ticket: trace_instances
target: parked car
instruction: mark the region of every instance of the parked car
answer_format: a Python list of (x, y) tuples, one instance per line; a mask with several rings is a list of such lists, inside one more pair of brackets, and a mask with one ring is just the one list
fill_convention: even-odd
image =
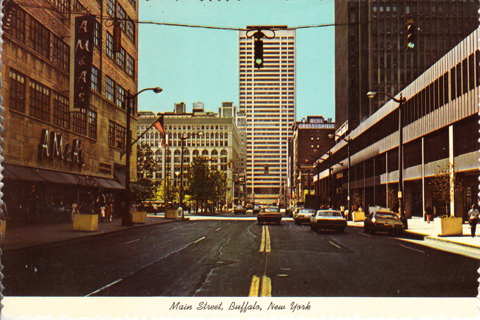
[(261, 209), (260, 206), (256, 205), (254, 205), (253, 209), (253, 213), (256, 214), (258, 214), (259, 213)]
[(310, 219), (312, 215), (315, 215), (316, 211), (315, 209), (304, 208), (300, 208), (295, 214), (293, 218), (294, 218), (295, 224), (308, 223), (310, 223)]
[(291, 206), (287, 206), (285, 209), (285, 215), (288, 216), (293, 216), (292, 206), (291, 208)]
[(234, 214), (244, 214), (245, 216), (246, 212), (246, 209), (241, 205), (237, 205), (234, 209)]
[(266, 222), (273, 222), (277, 224), (281, 224), (282, 215), (280, 212), (279, 208), (275, 206), (266, 206), (268, 207), (261, 208), (260, 212), (257, 215), (257, 220), (258, 224), (262, 224)]
[(377, 207), (369, 207), (369, 212), (365, 218), (364, 223), (364, 233), (374, 233), (377, 231), (385, 231), (391, 234), (395, 235), (399, 235), (402, 233), (404, 226), (398, 215), (387, 208)]
[(321, 229), (330, 229), (334, 230), (338, 232), (344, 232), (347, 225), (346, 219), (342, 216), (341, 212), (337, 210), (327, 209), (320, 209), (322, 210), (317, 210), (315, 214), (311, 216), (310, 221), (311, 228), (313, 231), (317, 231)]

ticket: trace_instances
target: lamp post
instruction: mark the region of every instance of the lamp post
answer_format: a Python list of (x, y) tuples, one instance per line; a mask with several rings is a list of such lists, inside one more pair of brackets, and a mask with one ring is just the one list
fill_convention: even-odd
[(402, 93), (400, 93), (400, 98), (398, 99), (385, 92), (375, 92), (371, 91), (367, 93), (367, 98), (374, 98), (378, 94), (382, 94), (388, 97), (399, 104), (398, 109), (398, 128), (399, 136), (398, 167), (399, 173), (398, 190), (399, 212), (400, 216), (403, 216), (403, 132), (402, 109), (402, 105), (406, 102), (406, 98), (402, 96)]
[(141, 93), (148, 90), (151, 90), (158, 94), (164, 90), (158, 86), (153, 88), (145, 88), (134, 94), (131, 94), (128, 90), (126, 93), (125, 99), (124, 101), (126, 105), (126, 146), (125, 144), (126, 152), (126, 180), (125, 184), (126, 200), (124, 211), (122, 215), (122, 226), (132, 226), (133, 224), (132, 217), (130, 212), (131, 204), (131, 198), (130, 175), (131, 158), (132, 141), (130, 128), (131, 124), (131, 118), (132, 110), (131, 101), (135, 98)]
[(347, 183), (347, 209), (350, 214), (351, 210), (350, 207), (351, 201), (351, 190), (350, 186), (351, 178), (350, 170), (351, 164), (350, 145), (350, 143), (352, 140), (350, 137), (346, 138), (338, 135), (330, 134), (327, 136), (332, 139), (333, 138), (338, 137), (344, 140), (347, 144), (347, 151), (348, 163), (347, 176), (348, 174)]

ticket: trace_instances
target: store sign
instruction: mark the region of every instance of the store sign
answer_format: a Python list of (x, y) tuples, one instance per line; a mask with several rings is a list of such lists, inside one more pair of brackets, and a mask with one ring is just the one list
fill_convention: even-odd
[(67, 163), (71, 163), (75, 165), (84, 166), (85, 164), (85, 154), (82, 145), (81, 141), (77, 139), (73, 139), (72, 143), (64, 143), (62, 135), (58, 133), (53, 131), (51, 132), (47, 129), (43, 129), (42, 131), (40, 147), (40, 159), (47, 159), (54, 160), (56, 159), (61, 160)]
[(95, 22), (96, 24), (95, 16), (81, 16), (75, 18), (75, 34), (74, 57), (74, 108), (83, 109), (88, 109), (90, 101), (90, 93), (92, 70), (93, 56), (94, 36)]

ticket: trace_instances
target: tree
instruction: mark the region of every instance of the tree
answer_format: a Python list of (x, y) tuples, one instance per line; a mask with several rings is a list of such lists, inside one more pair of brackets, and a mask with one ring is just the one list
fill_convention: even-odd
[[(435, 171), (435, 175), (430, 181), (430, 186), (432, 197), (442, 205), (444, 205), (447, 215), (449, 215), (449, 203), (454, 200), (452, 195), (458, 196), (463, 188), (461, 182), (457, 178), (457, 177), (454, 165), (448, 162), (443, 168), (439, 164)], [(454, 214), (454, 212), (450, 212), (450, 216)]]
[(171, 208), (171, 205), (174, 200), (175, 202), (177, 192), (172, 180), (170, 177), (164, 177), (166, 178), (162, 179), (158, 193), (160, 194), (160, 199), (162, 199), (165, 203), (166, 208)]

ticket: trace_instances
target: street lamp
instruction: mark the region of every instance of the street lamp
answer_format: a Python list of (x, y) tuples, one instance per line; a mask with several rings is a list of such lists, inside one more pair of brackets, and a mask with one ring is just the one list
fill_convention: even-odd
[(130, 128), (131, 124), (131, 116), (132, 110), (131, 101), (135, 98), (141, 93), (148, 90), (154, 91), (156, 94), (160, 93), (164, 90), (158, 86), (153, 88), (147, 88), (143, 89), (136, 93), (132, 95), (128, 90), (126, 93), (125, 99), (124, 101), (126, 105), (126, 153), (126, 183), (125, 181), (126, 202), (123, 214), (122, 215), (122, 226), (132, 226), (133, 224), (132, 217), (130, 212), (131, 204), (130, 170), (131, 162), (130, 155), (131, 157), (132, 141)]
[(347, 172), (348, 176), (347, 183), (347, 209), (350, 214), (351, 210), (350, 207), (351, 199), (351, 190), (350, 186), (351, 178), (350, 170), (351, 164), (350, 145), (350, 143), (352, 140), (350, 137), (346, 138), (342, 136), (334, 134), (330, 134), (327, 136), (331, 139), (337, 137), (338, 137), (344, 140), (347, 144), (347, 148), (348, 166)]
[(399, 173), (398, 186), (398, 190), (399, 212), (400, 216), (403, 216), (403, 203), (402, 198), (403, 200), (403, 133), (402, 110), (402, 105), (406, 102), (406, 98), (402, 96), (402, 93), (400, 93), (400, 98), (398, 99), (385, 92), (375, 92), (371, 91), (367, 93), (367, 98), (374, 98), (378, 94), (382, 94), (388, 97), (399, 104), (398, 109), (398, 128), (399, 136), (398, 167)]

